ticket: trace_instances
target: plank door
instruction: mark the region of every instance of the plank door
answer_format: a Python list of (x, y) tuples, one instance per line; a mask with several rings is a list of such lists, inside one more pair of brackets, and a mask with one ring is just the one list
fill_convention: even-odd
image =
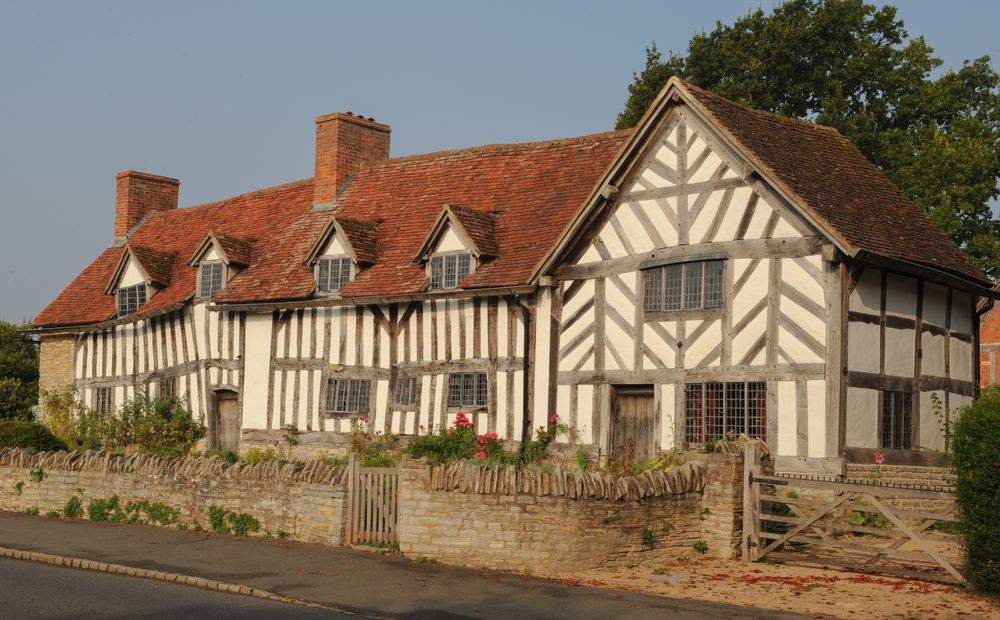
[(238, 452), (240, 436), (240, 424), (237, 394), (230, 392), (220, 392), (218, 396), (217, 409), (215, 418), (216, 422), (213, 443), (220, 449)]
[(656, 439), (658, 431), (655, 427), (654, 395), (652, 386), (642, 385), (638, 386), (612, 386), (612, 438), (611, 453), (612, 457), (631, 462), (656, 454)]

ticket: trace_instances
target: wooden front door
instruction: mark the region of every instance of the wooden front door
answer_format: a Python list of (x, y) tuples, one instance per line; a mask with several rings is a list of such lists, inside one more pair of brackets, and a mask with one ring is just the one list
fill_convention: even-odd
[(612, 435), (611, 456), (629, 462), (633, 462), (647, 456), (654, 456), (656, 452), (658, 430), (655, 424), (654, 397), (652, 386), (642, 385), (638, 386), (612, 386)]
[(225, 450), (231, 450), (238, 453), (240, 436), (240, 420), (237, 396), (234, 392), (218, 392), (216, 410), (210, 443), (215, 447)]

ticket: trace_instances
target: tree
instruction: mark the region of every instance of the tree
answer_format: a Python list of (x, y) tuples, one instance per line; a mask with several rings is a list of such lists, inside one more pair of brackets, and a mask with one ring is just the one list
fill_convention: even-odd
[(1000, 276), (1000, 223), (993, 216), (989, 203), (1000, 195), (1000, 78), (987, 55), (965, 63), (958, 71), (950, 70), (935, 78), (930, 74), (942, 64), (922, 37), (910, 38), (892, 6), (875, 7), (860, 0), (796, 0), (777, 6), (770, 15), (759, 9), (726, 26), (718, 21), (713, 31), (693, 34), (685, 57), (672, 51), (664, 58), (654, 44), (646, 49), (646, 65), (628, 87), (629, 96), (616, 124), (618, 128), (634, 127), (671, 75), (678, 75), (692, 83), (747, 106), (833, 126), (847, 137), (967, 252), (990, 276)]
[(18, 327), (5, 321), (0, 321), (0, 419), (8, 419), (17, 418), (28, 419), (32, 417), (31, 407), (38, 403), (38, 388), (39, 364), (37, 347), (20, 333)]

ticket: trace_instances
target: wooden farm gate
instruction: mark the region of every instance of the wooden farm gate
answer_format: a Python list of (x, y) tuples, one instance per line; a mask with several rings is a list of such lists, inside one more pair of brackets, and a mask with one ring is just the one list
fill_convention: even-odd
[(841, 482), (815, 477), (791, 475), (765, 475), (761, 473), (760, 444), (750, 443), (745, 454), (743, 559), (752, 562), (768, 558), (783, 562), (952, 583), (964, 583), (964, 578), (955, 566), (960, 565), (961, 549), (959, 540), (952, 533), (956, 519), (955, 495), (948, 489), (853, 481)]
[(390, 545), (398, 542), (398, 496), (400, 477), (399, 470), (395, 468), (363, 467), (352, 453), (348, 467), (349, 482), (348, 489), (346, 540), (349, 545), (362, 542), (377, 543)]

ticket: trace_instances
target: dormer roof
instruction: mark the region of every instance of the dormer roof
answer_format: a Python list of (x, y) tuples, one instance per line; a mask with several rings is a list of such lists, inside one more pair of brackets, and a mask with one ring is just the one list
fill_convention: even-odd
[(496, 214), (452, 205), (445, 205), (430, 231), (414, 260), (416, 262), (426, 261), (435, 249), (443, 234), (450, 228), (457, 233), (474, 256), (482, 260), (499, 257), (499, 249), (496, 238)]
[(139, 269), (146, 281), (160, 288), (165, 288), (170, 285), (172, 268), (177, 254), (131, 243), (127, 243), (119, 259), (116, 267), (105, 291), (106, 294), (112, 294), (117, 290), (119, 282), (130, 260)]
[(189, 265), (196, 266), (203, 258), (210, 248), (215, 247), (222, 255), (222, 260), (228, 265), (239, 267), (245, 267), (250, 265), (254, 241), (240, 238), (215, 231), (210, 231), (189, 261)]
[(363, 266), (372, 265), (377, 261), (378, 223), (353, 219), (345, 217), (332, 217), (326, 225), (307, 255), (305, 264), (312, 266), (336, 234), (345, 242), (352, 259), (358, 264)]

